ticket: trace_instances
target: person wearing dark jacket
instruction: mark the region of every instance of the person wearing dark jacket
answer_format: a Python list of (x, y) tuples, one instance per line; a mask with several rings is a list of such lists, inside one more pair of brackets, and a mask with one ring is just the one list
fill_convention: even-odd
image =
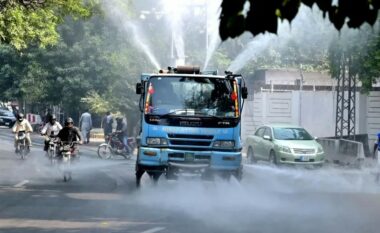
[(62, 142), (64, 142), (71, 143), (75, 141), (79, 141), (79, 145), (83, 143), (83, 138), (78, 128), (76, 127), (74, 127), (74, 123), (73, 119), (69, 117), (65, 121), (64, 127), (59, 132), (57, 136), (60, 140)]

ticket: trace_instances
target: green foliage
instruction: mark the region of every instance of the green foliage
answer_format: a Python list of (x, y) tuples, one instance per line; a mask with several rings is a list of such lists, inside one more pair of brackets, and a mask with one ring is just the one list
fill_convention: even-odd
[(2, 63), (0, 70), (0, 100), (26, 99), (27, 104), (59, 105), (71, 115), (80, 112), (84, 107), (88, 107), (95, 113), (103, 113), (107, 111), (133, 112), (137, 105), (137, 97), (134, 92), (134, 84), (138, 82), (141, 71), (151, 69), (143, 54), (132, 47), (128, 37), (100, 15), (85, 21), (67, 18), (59, 28), (60, 39), (56, 45), (43, 48), (35, 46), (19, 51), (9, 45), (0, 45), (0, 59)]
[(97, 8), (98, 4), (98, 0), (77, 1), (79, 0), (60, 0), (38, 1), (23, 1), (8, 0), (0, 2), (0, 43), (10, 44), (18, 50), (26, 48), (30, 44), (38, 44), (43, 47), (57, 43), (59, 36), (57, 30), (57, 26), (63, 21), (65, 16), (70, 15), (76, 18), (81, 17), (89, 17)]
[[(328, 15), (329, 20), (333, 23), (336, 29), (340, 30), (348, 19), (347, 25), (351, 28), (357, 28), (366, 23), (372, 25), (376, 22), (378, 11), (380, 8), (380, 2), (372, 0), (361, 0), (355, 1), (345, 0), (339, 1), (339, 6), (333, 5), (334, 1), (330, 0), (273, 0), (269, 1), (259, 0), (223, 0), (221, 7), (220, 23), (219, 32), (223, 41), (230, 37), (234, 38), (240, 35), (245, 31), (249, 31), (254, 35), (267, 32), (277, 33), (278, 19), (292, 21), (297, 14), (302, 3), (310, 7), (316, 4), (324, 15)], [(244, 12), (244, 6), (248, 2), (250, 6), (248, 12)]]
[(358, 78), (362, 85), (362, 92), (368, 93), (372, 88), (372, 84), (375, 83), (380, 76), (380, 30), (374, 30), (369, 27), (365, 27), (360, 30), (350, 31), (344, 30), (340, 36), (334, 40), (329, 50), (329, 66), (332, 77), (337, 78), (341, 75), (342, 64), (346, 64), (349, 68), (349, 73)]

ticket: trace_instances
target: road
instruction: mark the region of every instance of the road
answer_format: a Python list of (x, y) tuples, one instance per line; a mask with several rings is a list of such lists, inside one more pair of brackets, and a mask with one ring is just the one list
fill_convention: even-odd
[(204, 182), (192, 177), (183, 177), (176, 181), (167, 181), (162, 178), (156, 186), (145, 176), (140, 190), (136, 190), (134, 180), (134, 161), (115, 158), (107, 161), (99, 160), (96, 155), (96, 146), (81, 146), (81, 159), (74, 169), (72, 181), (65, 183), (58, 169), (50, 166), (42, 151), (41, 138), (34, 137), (35, 144), (28, 160), (22, 161), (15, 156), (10, 130), (0, 127), (0, 232), (92, 232), (115, 232), (158, 233), (175, 232), (185, 233), (196, 232), (319, 232), (353, 232), (380, 232), (380, 185), (374, 181), (373, 169), (349, 170), (329, 166), (318, 170), (292, 169), (277, 169), (264, 164), (245, 166), (243, 182), (216, 180), (212, 182)]

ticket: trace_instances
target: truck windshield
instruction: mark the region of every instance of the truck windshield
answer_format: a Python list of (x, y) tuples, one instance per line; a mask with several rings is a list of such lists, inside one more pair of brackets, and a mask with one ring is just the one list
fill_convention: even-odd
[(146, 95), (145, 112), (147, 114), (160, 115), (175, 115), (196, 116), (200, 117), (204, 116), (217, 117), (234, 117), (237, 95), (234, 91), (232, 83), (228, 80), (221, 78), (195, 77), (173, 77), (161, 76), (159, 77), (152, 77), (148, 85), (148, 90)]

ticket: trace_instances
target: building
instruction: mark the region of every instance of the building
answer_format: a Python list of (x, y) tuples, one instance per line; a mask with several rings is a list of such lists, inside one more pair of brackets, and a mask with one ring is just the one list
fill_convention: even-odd
[[(337, 95), (336, 90), (337, 82), (327, 74), (315, 72), (301, 72), (298, 70), (258, 70), (251, 76), (246, 78), (249, 91), (249, 96), (244, 106), (242, 123), (243, 125), (242, 138), (245, 139), (247, 135), (253, 134), (257, 127), (263, 124), (276, 123), (285, 123), (299, 125), (307, 129), (313, 136), (320, 137), (335, 137)], [(373, 145), (377, 134), (380, 130), (380, 93), (376, 88), (367, 95), (360, 93), (360, 84), (359, 82), (356, 94), (355, 129), (355, 134), (368, 134), (369, 140), (369, 145)]]

